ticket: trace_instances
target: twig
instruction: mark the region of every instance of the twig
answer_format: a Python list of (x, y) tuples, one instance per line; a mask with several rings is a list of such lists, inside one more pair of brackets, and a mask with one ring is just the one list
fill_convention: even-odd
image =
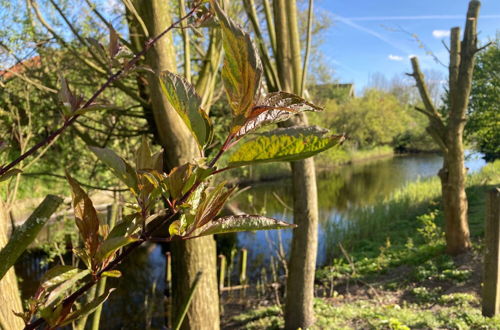
[[(147, 41), (142, 51), (137, 54), (119, 70), (108, 78), (106, 82), (102, 85), (82, 107), (81, 109), (84, 109), (92, 105), (104, 90), (108, 88), (112, 83), (120, 78), (120, 76), (130, 70), (151, 47), (160, 39), (169, 32), (177, 25), (192, 15), (198, 8), (201, 4), (196, 4), (186, 15), (170, 25), (168, 28), (154, 38)], [(41, 141), (24, 153), (10, 163), (0, 169), (0, 176), (12, 168), (50, 142), (72, 125), (80, 115), (77, 114), (65, 120), (63, 125), (59, 128), (51, 133), (48, 137)]]

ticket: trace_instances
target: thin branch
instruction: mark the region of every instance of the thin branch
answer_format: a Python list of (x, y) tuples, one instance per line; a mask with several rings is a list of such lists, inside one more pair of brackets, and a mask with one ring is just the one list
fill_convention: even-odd
[(492, 42), (488, 42), (487, 44), (479, 48), (477, 48), (475, 52), (477, 53), (482, 51), (483, 50), (487, 48), (493, 44)]
[(299, 96), (303, 96), (304, 91), (305, 89), (307, 73), (308, 63), (309, 56), (311, 47), (312, 31), (313, 8), (313, 0), (309, 0), (308, 18), (307, 27), (307, 34), (305, 54), (304, 59), (302, 71), (301, 84), (299, 94)]
[[(183, 17), (173, 23), (164, 31), (154, 38), (147, 41), (142, 51), (137, 54), (119, 70), (108, 78), (106, 81), (92, 96), (82, 107), (82, 109), (89, 107), (100, 95), (105, 90), (115, 81), (119, 79), (121, 75), (131, 70), (140, 59), (155, 43), (176, 26), (189, 17), (197, 10), (200, 4), (197, 4)], [(63, 125), (54, 131), (46, 138), (38, 143), (13, 161), (0, 169), (0, 176), (18, 164), (26, 158), (38, 151), (39, 149), (48, 144), (75, 122), (80, 115), (74, 115), (64, 121)]]
[[(31, 172), (27, 173), (23, 173), (20, 175), (32, 177), (39, 176), (50, 176), (58, 179), (67, 180), (66, 176), (62, 175), (55, 174), (47, 172)], [(86, 184), (79, 181), (75, 179), (80, 186), (92, 189), (105, 191), (118, 192), (124, 192), (130, 190), (128, 189), (117, 189), (102, 187)]]

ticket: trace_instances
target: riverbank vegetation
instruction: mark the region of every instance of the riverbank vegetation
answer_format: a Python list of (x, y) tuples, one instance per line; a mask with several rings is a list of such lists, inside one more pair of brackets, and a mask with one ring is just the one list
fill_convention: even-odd
[[(316, 293), (315, 310), (318, 319), (314, 329), (341, 329), (364, 328), (387, 329), (433, 329), (440, 328), (463, 329), (492, 329), (500, 327), (500, 318), (486, 318), (481, 315), (480, 299), (486, 192), (494, 186), (500, 184), (500, 161), (486, 165), (480, 172), (468, 176), (467, 194), (469, 201), (469, 217), (473, 248), (468, 254), (454, 258), (445, 254), (445, 245), (442, 214), (439, 210), (439, 180), (434, 178), (410, 184), (394, 193), (389, 197), (369, 207), (355, 210), (351, 219), (357, 219), (352, 223), (328, 223), (326, 232), (329, 249), (329, 264), (316, 272)], [(246, 329), (278, 329), (283, 324), (280, 306), (262, 307), (235, 317), (228, 323)]]

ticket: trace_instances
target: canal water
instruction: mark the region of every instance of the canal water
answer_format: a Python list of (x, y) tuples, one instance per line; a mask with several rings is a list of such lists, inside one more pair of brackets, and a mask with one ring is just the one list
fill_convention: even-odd
[[(381, 159), (348, 166), (340, 167), (318, 173), (319, 229), (318, 265), (326, 265), (325, 226), (331, 221), (350, 221), (344, 217), (347, 211), (372, 204), (389, 196), (396, 190), (409, 183), (436, 175), (442, 164), (442, 157), (432, 154), (423, 154)], [(120, 267), (123, 275), (121, 279), (108, 279), (110, 286), (118, 288), (104, 306), (101, 322), (101, 329), (159, 329), (164, 325), (165, 306), (164, 302), (165, 284), (165, 249), (159, 245), (151, 244), (135, 251)], [(250, 278), (255, 280), (263, 268), (269, 265), (271, 259), (279, 266), (279, 255), (286, 255), (291, 237), (291, 229), (278, 231), (263, 231), (225, 235), (219, 238), (218, 245), (219, 251), (229, 255), (230, 249), (248, 249), (248, 266)], [(255, 185), (240, 195), (233, 201), (238, 208), (246, 213), (261, 214), (293, 223), (291, 207), (291, 181), (286, 179), (279, 181)], [(24, 296), (30, 296), (37, 287), (38, 272), (35, 268), (36, 276), (29, 267), (21, 266), (22, 260), (15, 268), (22, 280), (21, 286)], [(466, 165), (470, 172), (478, 171), (486, 164), (480, 155), (472, 154), (467, 157)]]

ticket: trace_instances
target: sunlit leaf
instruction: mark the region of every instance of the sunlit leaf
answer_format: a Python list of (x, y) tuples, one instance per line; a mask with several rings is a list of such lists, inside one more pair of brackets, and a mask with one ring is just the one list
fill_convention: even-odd
[(81, 259), (88, 269), (91, 269), (92, 267), (92, 263), (90, 255), (87, 252), (84, 248), (73, 248), (73, 251), (74, 255)]
[(294, 161), (310, 157), (320, 152), (340, 144), (344, 140), (344, 136), (332, 134), (327, 130), (314, 127), (294, 127), (277, 129), (273, 131), (262, 133), (239, 145), (238, 149), (230, 156), (229, 162), (229, 166), (233, 167), (259, 163), (279, 161)]
[(41, 287), (45, 288), (49, 288), (59, 284), (71, 278), (81, 271), (76, 267), (68, 265), (58, 265), (48, 270), (46, 273), (45, 273), (40, 281), (41, 283)]
[(66, 176), (72, 190), (72, 202), (75, 216), (75, 220), (78, 228), (86, 249), (88, 250), (90, 256), (94, 255), (99, 245), (99, 218), (91, 200), (85, 192), (75, 180), (67, 173)]
[(137, 241), (137, 238), (129, 237), (111, 237), (113, 238), (106, 239), (99, 247), (96, 254), (96, 259), (101, 262), (105, 260), (111, 256), (119, 249), (133, 242)]
[(164, 93), (172, 106), (183, 120), (186, 125), (195, 137), (200, 149), (209, 143), (212, 137), (212, 124), (205, 111), (201, 107), (202, 99), (196, 92), (193, 86), (183, 77), (168, 71), (165, 71), (160, 74), (160, 82)]
[(235, 137), (237, 138), (266, 125), (277, 123), (288, 119), (292, 116), (303, 111), (321, 111), (323, 109), (313, 104), (294, 94), (285, 92), (268, 93), (265, 98), (259, 104), (253, 108), (245, 123), (236, 133)]
[(195, 165), (187, 163), (173, 169), (168, 175), (165, 181), (168, 187), (168, 190), (171, 197), (176, 200), (183, 196), (184, 193), (191, 188), (194, 183), (196, 176), (193, 172)]
[(224, 63), (222, 70), (222, 77), (224, 85), (233, 114), (235, 126), (242, 125), (254, 106), (254, 100), (261, 83), (262, 67), (258, 54), (249, 34), (245, 32), (227, 16), (215, 0), (211, 2), (221, 26), (223, 34), (223, 46), (225, 54)]
[(108, 239), (116, 237), (120, 237), (133, 234), (138, 227), (139, 226), (133, 222), (137, 218), (137, 214), (133, 213), (135, 214), (131, 214), (123, 216), (122, 220), (115, 225), (111, 230), (108, 236)]
[(142, 135), (141, 143), (135, 154), (135, 160), (136, 168), (137, 170), (144, 169), (152, 169), (152, 160), (150, 147), (146, 136)]
[(223, 207), (226, 201), (231, 195), (234, 192), (235, 188), (229, 189), (225, 189), (225, 182), (221, 182), (214, 190), (205, 195), (197, 210), (194, 223), (195, 228), (199, 228), (215, 218), (219, 213)]
[(121, 277), (122, 273), (118, 270), (109, 270), (111, 271), (106, 271), (102, 273), (102, 276), (109, 277), (117, 278)]
[(59, 299), (65, 297), (67, 292), (80, 280), (91, 273), (89, 270), (79, 270), (74, 274), (60, 283), (60, 284), (50, 290), (50, 292), (44, 304), (45, 307), (49, 307)]
[(172, 236), (181, 235), (181, 231), (180, 230), (181, 226), (181, 222), (178, 220), (176, 220), (172, 222), (169, 227), (169, 235)]
[(228, 216), (219, 218), (206, 224), (197, 232), (197, 236), (202, 236), (235, 232), (246, 231), (265, 230), (278, 229), (293, 228), (297, 225), (287, 223), (279, 220), (257, 215), (239, 215), (235, 216)]
[(136, 189), (137, 184), (137, 180), (135, 172), (129, 164), (115, 153), (114, 151), (106, 148), (102, 148), (91, 146), (89, 146), (89, 149), (104, 163), (111, 169), (114, 175), (128, 186), (129, 188)]
[(181, 209), (182, 209), (182, 213), (179, 219), (180, 226), (178, 230), (179, 234), (176, 235), (184, 235), (185, 231), (195, 222), (196, 216), (197, 211), (199, 210), (203, 195), (206, 188), (206, 184), (202, 183), (191, 193), (188, 200), (184, 204), (180, 205)]

